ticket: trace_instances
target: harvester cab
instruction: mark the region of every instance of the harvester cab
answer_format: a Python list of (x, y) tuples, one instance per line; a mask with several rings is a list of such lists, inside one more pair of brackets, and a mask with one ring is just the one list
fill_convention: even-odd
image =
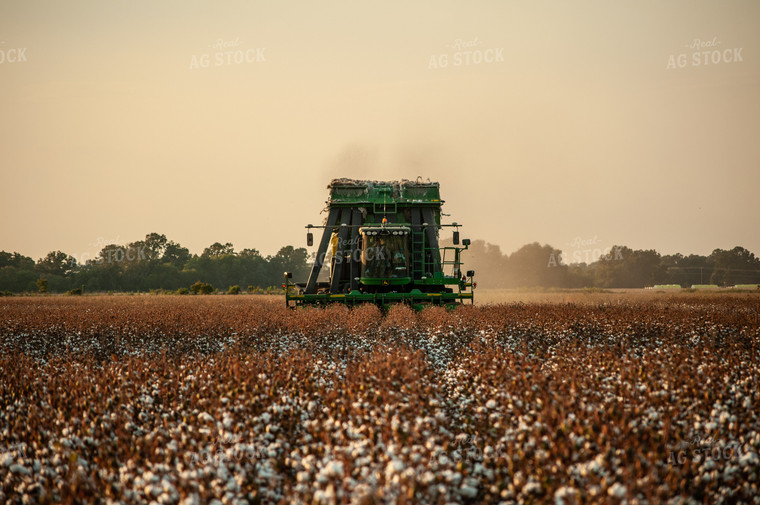
[[(292, 282), (290, 273), (285, 274), (286, 305), (290, 307), (309, 305), (375, 303), (382, 307), (394, 303), (406, 303), (418, 308), (428, 305), (455, 306), (468, 300), (473, 304), (474, 270), (462, 275), (460, 253), (468, 248), (470, 242), (465, 238), (459, 246), (459, 223), (445, 224), (441, 222), (441, 209), (443, 202), (440, 198), (439, 183), (407, 180), (386, 182), (345, 179), (334, 179), (329, 186), (330, 194), (326, 209), (328, 214), (323, 226), (307, 225), (307, 245), (313, 245), (313, 228), (324, 230), (309, 277), (305, 282)], [(439, 230), (444, 227), (454, 227), (453, 246), (441, 247), (439, 243)], [(317, 280), (324, 265), (329, 264), (329, 280)]]

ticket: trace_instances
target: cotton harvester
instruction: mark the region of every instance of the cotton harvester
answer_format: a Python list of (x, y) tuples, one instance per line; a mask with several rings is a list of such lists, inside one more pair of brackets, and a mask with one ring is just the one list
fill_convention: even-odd
[[(361, 303), (374, 303), (382, 307), (394, 303), (407, 303), (418, 309), (428, 305), (455, 306), (468, 300), (473, 304), (474, 271), (470, 270), (463, 274), (460, 253), (468, 248), (470, 241), (465, 238), (459, 248), (459, 223), (442, 224), (439, 183), (407, 180), (387, 182), (344, 179), (334, 179), (329, 185), (328, 215), (323, 226), (307, 225), (307, 245), (313, 246), (313, 229), (324, 229), (307, 282), (292, 283), (292, 273), (285, 272), (286, 305), (290, 307), (327, 304), (337, 302), (351, 306)], [(453, 246), (443, 247), (439, 245), (439, 230), (443, 227), (453, 227)], [(319, 279), (323, 264), (329, 264), (329, 278)]]

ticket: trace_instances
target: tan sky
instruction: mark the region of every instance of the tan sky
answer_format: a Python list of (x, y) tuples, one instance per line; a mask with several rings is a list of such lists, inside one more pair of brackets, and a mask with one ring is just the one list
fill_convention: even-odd
[(282, 244), (305, 245), (304, 224), (319, 222), (329, 179), (345, 176), (388, 180), (421, 176), (439, 181), (451, 219), (465, 224), (464, 235), (498, 244), (508, 253), (533, 240), (571, 251), (578, 238), (602, 249), (616, 244), (674, 252), (708, 254), (713, 249), (742, 245), (760, 255), (760, 141), (760, 4), (756, 2), (511, 2), (272, 2), (37, 2), (5, 0), (0, 7), (0, 248), (37, 258), (56, 248), (83, 259), (96, 253), (103, 241), (125, 243), (159, 231), (197, 253), (216, 240), (273, 254)]

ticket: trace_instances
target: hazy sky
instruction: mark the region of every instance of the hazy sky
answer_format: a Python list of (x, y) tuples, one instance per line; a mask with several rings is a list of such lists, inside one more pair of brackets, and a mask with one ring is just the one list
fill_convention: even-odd
[(273, 255), (282, 244), (305, 246), (305, 224), (320, 222), (330, 178), (355, 177), (386, 180), (421, 177), (439, 181), (449, 219), (464, 223), (463, 236), (498, 244), (506, 253), (535, 240), (571, 252), (579, 239), (601, 249), (617, 244), (670, 252), (708, 254), (714, 249), (741, 245), (760, 255), (760, 3), (755, 1), (591, 2), (482, 1), (478, 2), (193, 2), (1, 1), (0, 14), (0, 250), (17, 251), (36, 259), (57, 248), (84, 260), (95, 255), (104, 242), (128, 243), (156, 231), (198, 253), (215, 240)]

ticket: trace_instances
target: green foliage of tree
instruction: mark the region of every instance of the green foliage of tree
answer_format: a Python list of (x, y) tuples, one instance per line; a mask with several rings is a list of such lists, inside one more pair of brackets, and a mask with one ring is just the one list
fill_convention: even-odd
[(754, 254), (742, 247), (737, 246), (730, 250), (715, 249), (710, 256), (714, 264), (714, 270), (710, 278), (710, 283), (721, 285), (748, 284), (757, 282), (760, 277), (760, 260)]
[(23, 292), (32, 292), (37, 288), (36, 281), (39, 277), (39, 274), (31, 268), (28, 269), (11, 266), (0, 267), (0, 290), (18, 293)]
[(659, 253), (653, 250), (633, 250), (627, 247), (617, 245), (612, 247), (608, 254), (600, 258), (595, 269), (595, 286), (606, 288), (641, 288), (658, 284), (668, 283), (668, 271), (661, 263), (661, 257)]
[(65, 276), (73, 272), (77, 268), (77, 263), (75, 258), (60, 251), (52, 251), (38, 261), (35, 268), (40, 274), (47, 275), (52, 275)]
[[(513, 281), (508, 265), (508, 255), (503, 254), (499, 246), (488, 243), (483, 240), (473, 240), (468, 250), (462, 257), (465, 270), (474, 269), (476, 272), (476, 279), (480, 287), (485, 288), (500, 288), (513, 287)], [(441, 241), (441, 245), (448, 246), (454, 245), (451, 239)]]
[(35, 264), (34, 260), (32, 258), (24, 256), (16, 252), (10, 253), (4, 251), (0, 251), (0, 268), (8, 266), (23, 270), (30, 270), (34, 268)]
[(285, 271), (293, 273), (294, 278), (299, 279), (306, 277), (310, 270), (308, 263), (308, 251), (304, 248), (295, 248), (292, 246), (286, 246), (281, 248), (275, 256), (267, 258), (269, 269), (268, 275), (266, 279), (266, 286), (280, 286), (282, 282), (283, 274)]
[(221, 257), (227, 255), (234, 255), (234, 246), (230, 243), (223, 244), (216, 242), (210, 246), (205, 248), (201, 256), (205, 258), (216, 258)]
[(240, 294), (241, 290), (241, 289), (239, 285), (232, 285), (234, 286), (230, 286), (227, 293), (233, 295), (235, 295)]
[(187, 262), (189, 261), (192, 256), (188, 249), (170, 240), (166, 245), (161, 259), (163, 263), (167, 263), (179, 270), (182, 270)]
[(48, 280), (45, 278), (40, 277), (36, 282), (37, 287), (38, 285), (38, 292), (41, 293), (46, 293), (48, 289)]
[(210, 294), (215, 290), (211, 284), (198, 281), (190, 286), (190, 291), (194, 294)]
[(708, 284), (714, 270), (714, 260), (709, 257), (691, 254), (693, 255), (686, 256), (677, 253), (677, 254), (663, 256), (661, 259), (661, 264), (667, 273), (667, 283), (674, 284), (678, 284), (684, 287), (701, 284)]
[(566, 285), (568, 267), (560, 262), (561, 251), (548, 245), (541, 245), (536, 242), (522, 247), (510, 255), (507, 263), (511, 276), (513, 287), (539, 287), (562, 286)]

